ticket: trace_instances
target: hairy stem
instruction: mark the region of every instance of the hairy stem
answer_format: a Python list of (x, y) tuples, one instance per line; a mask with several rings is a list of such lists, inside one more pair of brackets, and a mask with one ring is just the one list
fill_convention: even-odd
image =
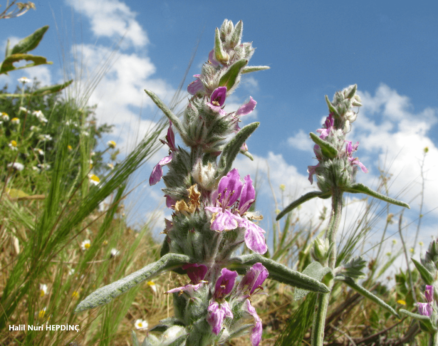
[[(328, 266), (333, 270), (336, 266), (336, 235), (340, 222), (342, 214), (342, 191), (338, 189), (334, 189), (332, 196), (332, 212), (327, 235), (331, 249), (329, 257)], [(318, 294), (317, 305), (317, 311), (314, 318), (312, 333), (312, 346), (323, 346), (325, 323), (330, 297), (330, 293), (325, 294)], [(330, 277), (327, 284), (330, 290), (333, 287), (334, 281), (333, 277)]]
[(429, 341), (428, 345), (431, 346), (438, 346), (438, 333), (436, 332), (434, 333), (430, 333), (429, 340)]

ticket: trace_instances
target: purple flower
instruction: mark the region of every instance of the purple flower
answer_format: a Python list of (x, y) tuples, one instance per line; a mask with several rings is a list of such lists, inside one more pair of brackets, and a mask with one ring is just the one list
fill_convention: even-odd
[(197, 291), (203, 284), (204, 283), (200, 283), (195, 285), (191, 284), (188, 284), (184, 286), (180, 287), (174, 288), (166, 292), (167, 294), (174, 293), (178, 293), (183, 294), (181, 293), (186, 292), (191, 296), (193, 296), (196, 290)]
[(326, 119), (324, 124), (324, 128), (320, 129), (317, 130), (318, 133), (320, 133), (320, 138), (323, 139), (327, 138), (334, 127), (334, 118), (332, 114), (330, 113), (328, 117)]
[(430, 317), (431, 316), (433, 311), (432, 304), (433, 303), (417, 303), (418, 309), (419, 314), (421, 315)]
[(254, 318), (255, 322), (254, 328), (252, 329), (250, 338), (253, 346), (258, 346), (261, 341), (263, 328), (262, 323), (262, 322), (255, 309), (251, 304), (249, 300), (246, 300), (245, 305), (247, 312)]
[(177, 151), (178, 149), (176, 148), (175, 141), (175, 135), (172, 128), (172, 123), (173, 122), (169, 121), (169, 126), (168, 131), (166, 136), (166, 140), (160, 140), (162, 143), (168, 145), (171, 151)]
[(186, 271), (193, 284), (197, 284), (198, 283), (205, 278), (205, 276), (208, 270), (207, 266), (206, 266), (202, 264), (192, 263), (194, 264), (186, 264), (182, 266), (182, 269)]
[(221, 271), (221, 275), (217, 280), (215, 286), (214, 298), (217, 300), (221, 300), (231, 292), (234, 286), (236, 277), (238, 276), (238, 272), (228, 270), (227, 268), (223, 268)]
[(240, 283), (238, 288), (241, 293), (245, 294), (245, 298), (252, 294), (256, 289), (260, 287), (269, 275), (268, 270), (260, 263), (255, 263), (250, 269), (242, 279)]
[(166, 199), (166, 205), (169, 209), (170, 208), (175, 205), (176, 201), (171, 197), (167, 195), (165, 195)]
[(204, 86), (200, 78), (201, 75), (200, 74), (196, 74), (192, 76), (196, 78), (196, 80), (192, 82), (188, 85), (187, 90), (191, 95), (194, 95), (204, 90)]
[(240, 106), (236, 113), (236, 116), (242, 116), (250, 114), (255, 108), (257, 104), (257, 103), (251, 96), (250, 99), (247, 103)]
[(245, 236), (245, 244), (252, 250), (262, 254), (267, 251), (264, 235), (264, 230), (246, 218), (245, 214), (255, 200), (255, 190), (252, 184), (252, 181), (249, 175), (244, 178), (244, 184), (240, 180), (240, 176), (236, 168), (234, 169), (221, 179), (217, 190), (212, 192), (212, 200), (215, 205), (204, 209), (214, 213), (211, 224), (211, 229), (217, 231), (232, 230), (241, 227), (246, 229)]
[(171, 155), (165, 157), (161, 160), (159, 162), (153, 169), (149, 180), (150, 187), (154, 185), (160, 181), (163, 175), (162, 165), (163, 166), (169, 164), (172, 160), (173, 156), (172, 158), (173, 153), (169, 154)]
[(425, 293), (425, 297), (428, 303), (432, 303), (433, 302), (434, 290), (433, 286), (431, 285), (426, 285)]
[(226, 98), (227, 88), (225, 87), (218, 87), (212, 93), (210, 102), (206, 104), (215, 112), (218, 113), (223, 117), (226, 113), (222, 108), (225, 102)]
[(212, 332), (217, 335), (220, 333), (224, 319), (228, 317), (229, 319), (234, 317), (229, 306), (228, 302), (224, 301), (220, 304), (215, 301), (211, 301), (208, 310), (207, 322), (209, 323), (212, 328)]
[(208, 62), (211, 63), (209, 64), (215, 67), (219, 66), (219, 62), (217, 61), (215, 57), (215, 53), (214, 49), (212, 49), (209, 54), (208, 58)]
[(356, 165), (359, 166), (364, 173), (368, 173), (368, 171), (366, 167), (359, 161), (359, 158), (355, 157), (357, 158), (352, 157), (353, 153), (358, 150), (357, 149), (359, 144), (359, 142), (358, 142), (353, 146), (351, 141), (345, 141), (347, 142), (346, 147), (346, 152), (348, 156), (348, 159), (352, 165)]
[(316, 170), (319, 165), (319, 162), (317, 165), (313, 166), (308, 166), (308, 168), (307, 172), (309, 173), (308, 179), (312, 185), (313, 183), (313, 175), (316, 174)]

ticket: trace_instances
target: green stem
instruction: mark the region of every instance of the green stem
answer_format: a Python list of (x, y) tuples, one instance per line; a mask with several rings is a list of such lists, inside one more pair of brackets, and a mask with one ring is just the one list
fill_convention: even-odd
[[(328, 266), (333, 270), (335, 269), (337, 256), (336, 247), (336, 234), (341, 220), (342, 210), (342, 191), (338, 189), (334, 189), (332, 196), (332, 211), (327, 235), (331, 250), (328, 262)], [(314, 318), (312, 332), (312, 346), (323, 346), (325, 323), (330, 297), (330, 293), (326, 294), (318, 294), (317, 303), (317, 310)], [(328, 289), (332, 289), (334, 282), (333, 277), (330, 277), (327, 283)]]
[(428, 345), (431, 346), (438, 346), (438, 332), (433, 332), (435, 333), (430, 333), (429, 340), (429, 341)]

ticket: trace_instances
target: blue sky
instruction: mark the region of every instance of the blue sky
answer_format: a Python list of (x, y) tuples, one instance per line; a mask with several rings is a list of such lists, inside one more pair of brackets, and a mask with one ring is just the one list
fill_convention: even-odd
[[(402, 199), (411, 203), (413, 210), (404, 217), (411, 223), (418, 216), (420, 171), (423, 147), (429, 147), (425, 165), (426, 184), (424, 212), (424, 226), (420, 239), (427, 243), (433, 233), (438, 235), (434, 226), (438, 216), (438, 178), (437, 122), (438, 118), (438, 39), (437, 2), (379, 1), (356, 2), (346, 1), (275, 1), (268, 4), (264, 1), (223, 1), (219, 2), (195, 1), (49, 0), (35, 2), (37, 10), (15, 19), (0, 21), (3, 34), (0, 43), (3, 47), (7, 37), (23, 38), (43, 25), (50, 25), (50, 30), (35, 54), (42, 54), (54, 62), (53, 66), (30, 69), (24, 74), (38, 77), (46, 83), (62, 80), (66, 64), (61, 58), (63, 48), (68, 62), (73, 58), (72, 47), (81, 54), (91, 76), (101, 65), (123, 34), (125, 38), (114, 62), (90, 99), (90, 103), (98, 105), (98, 116), (101, 121), (116, 124), (115, 139), (128, 151), (135, 143), (134, 137), (141, 136), (147, 126), (157, 119), (154, 105), (144, 96), (143, 88), (152, 89), (168, 103), (180, 82), (199, 38), (200, 44), (185, 87), (199, 71), (213, 45), (214, 29), (220, 26), (225, 18), (244, 22), (243, 40), (251, 42), (257, 48), (250, 65), (268, 65), (272, 69), (244, 76), (240, 89), (227, 100), (232, 111), (251, 96), (258, 102), (256, 112), (243, 122), (261, 121), (261, 125), (247, 144), (256, 159), (253, 163), (239, 157), (237, 167), (245, 174), (253, 174), (258, 169), (261, 184), (259, 206), (265, 216), (264, 227), (268, 230), (275, 209), (266, 175), (266, 162), (270, 168), (270, 176), (276, 197), (280, 200), (279, 184), (286, 184), (285, 203), (295, 196), (313, 189), (307, 179), (307, 166), (315, 164), (308, 133), (318, 128), (327, 112), (324, 95), (332, 98), (335, 91), (357, 83), (364, 104), (349, 139), (361, 142), (357, 154), (369, 169), (369, 174), (358, 173), (358, 181), (375, 187), (379, 164), (386, 163), (393, 175), (391, 191), (392, 196), (404, 193)], [(145, 187), (131, 200), (137, 203), (133, 219), (147, 216), (160, 200), (162, 185), (152, 189)], [(165, 153), (164, 148), (156, 157), (156, 161), (147, 164), (137, 177), (146, 179), (152, 167)], [(364, 201), (359, 201), (349, 206), (348, 221), (353, 222)], [(303, 207), (300, 213), (312, 215), (322, 202), (316, 202)], [(11, 74), (10, 79), (2, 77), (0, 81), (12, 83), (21, 75)], [(412, 224), (406, 233), (408, 237), (416, 232)], [(392, 207), (393, 213), (400, 210)]]

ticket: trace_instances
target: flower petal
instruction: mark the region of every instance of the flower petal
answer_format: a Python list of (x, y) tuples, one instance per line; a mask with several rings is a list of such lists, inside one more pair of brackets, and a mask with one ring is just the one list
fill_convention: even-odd
[(245, 306), (248, 313), (254, 317), (255, 323), (254, 328), (252, 329), (250, 338), (253, 346), (257, 346), (260, 344), (262, 336), (263, 329), (262, 322), (255, 309), (251, 304), (249, 300), (246, 300), (246, 306)]
[(195, 95), (196, 94), (204, 89), (204, 86), (202, 82), (199, 77), (201, 76), (199, 74), (192, 76), (196, 78), (196, 80), (192, 82), (188, 85), (187, 90), (191, 95)]
[(257, 104), (257, 103), (251, 96), (250, 99), (247, 103), (240, 106), (236, 113), (237, 116), (242, 116), (250, 114), (255, 108)]
[(264, 234), (264, 230), (253, 222), (244, 219), (245, 222), (239, 226), (246, 228), (245, 237), (245, 243), (249, 249), (260, 254), (264, 254), (267, 250), (267, 246), (265, 240)]
[(227, 88), (224, 86), (223, 86), (215, 89), (211, 95), (211, 103), (216, 102), (222, 107), (225, 102), (226, 98)]
[(434, 291), (434, 287), (431, 285), (426, 285), (425, 293), (425, 297), (427, 301), (427, 302), (432, 303), (433, 301)]
[(222, 328), (223, 320), (224, 322), (225, 317), (234, 318), (228, 303), (225, 300), (221, 305), (215, 301), (211, 301), (208, 310), (207, 321), (210, 325), (212, 327), (212, 331), (215, 335), (219, 334)]
[(159, 182), (161, 179), (163, 175), (163, 171), (161, 165), (158, 163), (153, 169), (149, 179), (149, 183), (151, 187), (152, 186)]
[(255, 191), (250, 175), (246, 175), (244, 179), (244, 184), (241, 192), (239, 204), (239, 209), (240, 215), (242, 215), (249, 209), (251, 205), (255, 200)]
[(205, 278), (206, 272), (207, 274), (208, 269), (206, 265), (194, 263), (190, 263), (190, 264), (183, 265), (181, 269), (186, 270), (187, 274), (193, 283), (196, 284), (198, 283)]
[(214, 297), (217, 299), (221, 299), (223, 298), (230, 293), (234, 286), (236, 277), (238, 276), (238, 272), (228, 270), (227, 268), (223, 268), (221, 271), (221, 275), (219, 277), (216, 282), (215, 287)]
[(223, 207), (228, 207), (235, 203), (240, 196), (243, 185), (240, 180), (240, 176), (237, 169), (232, 169), (226, 176), (222, 177), (219, 183), (218, 189), (218, 193), (221, 195), (219, 199)]

